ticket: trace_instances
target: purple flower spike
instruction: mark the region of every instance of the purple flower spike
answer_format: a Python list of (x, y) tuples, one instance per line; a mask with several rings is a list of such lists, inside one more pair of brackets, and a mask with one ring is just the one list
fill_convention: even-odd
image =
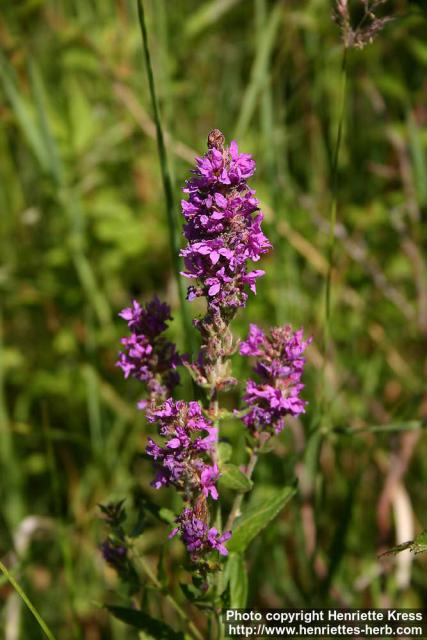
[(244, 356), (251, 356), (257, 359), (254, 370), (260, 378), (260, 382), (248, 380), (244, 400), (249, 407), (249, 411), (243, 418), (244, 423), (254, 436), (258, 437), (262, 432), (271, 433), (278, 433), (283, 429), (286, 416), (297, 416), (305, 412), (306, 401), (302, 400), (299, 395), (304, 386), (301, 382), (305, 359), (302, 354), (313, 339), (303, 340), (303, 330), (293, 332), (290, 326), (286, 326), (272, 329), (269, 337), (255, 324), (251, 324), (248, 338), (240, 344), (240, 354)]
[(255, 163), (249, 154), (239, 153), (237, 143), (233, 140), (228, 148), (223, 146), (224, 137), (217, 129), (209, 134), (207, 154), (196, 159), (197, 166), (183, 191), (188, 195), (188, 200), (182, 200), (182, 212), (186, 220), (183, 232), (189, 244), (181, 251), (185, 266), (184, 276), (195, 281), (188, 289), (188, 300), (203, 296), (207, 298), (208, 310), (220, 310), (245, 306), (247, 298), (246, 287), (256, 294), (256, 279), (265, 273), (261, 270), (247, 271), (248, 260), (255, 261), (271, 249), (271, 245), (261, 229), (262, 213), (253, 216), (259, 209), (259, 203), (254, 196), (255, 192), (248, 187), (247, 180), (255, 173)]
[(145, 452), (154, 460), (158, 471), (152, 486), (159, 488), (172, 485), (182, 492), (185, 500), (190, 500), (202, 493), (206, 497), (210, 495), (214, 500), (218, 499), (218, 493), (215, 484), (219, 477), (219, 470), (216, 464), (209, 464), (218, 438), (218, 430), (203, 416), (201, 408), (198, 402), (174, 401), (170, 399), (159, 407), (151, 408), (147, 411), (147, 421), (156, 423), (160, 434), (165, 440), (164, 446), (160, 446), (150, 438)]
[[(174, 344), (165, 339), (162, 334), (167, 328), (167, 323), (171, 319), (169, 306), (155, 298), (142, 307), (138, 302), (133, 301), (132, 306), (123, 310), (119, 315), (127, 322), (131, 335), (122, 339), (123, 350), (120, 354), (116, 365), (122, 369), (125, 378), (133, 377), (145, 383), (150, 395), (150, 401), (162, 401), (170, 394), (179, 381), (179, 376), (175, 368), (182, 362)], [(138, 403), (138, 408), (145, 409), (147, 401), (143, 400)]]
[(170, 538), (179, 533), (188, 551), (193, 562), (197, 561), (206, 554), (212, 551), (217, 551), (224, 556), (228, 555), (228, 551), (224, 544), (231, 536), (231, 532), (227, 531), (221, 535), (215, 527), (210, 528), (202, 516), (195, 509), (187, 508), (179, 515), (176, 521), (178, 525), (169, 535)]

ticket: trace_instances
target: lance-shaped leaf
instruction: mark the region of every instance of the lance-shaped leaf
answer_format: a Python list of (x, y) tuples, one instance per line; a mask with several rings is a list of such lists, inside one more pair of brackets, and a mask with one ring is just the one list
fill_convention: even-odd
[(229, 557), (228, 562), (228, 568), (230, 584), (230, 608), (244, 608), (246, 604), (248, 592), (248, 578), (244, 559), (242, 554), (231, 553)]
[(225, 442), (220, 442), (217, 447), (218, 451), (218, 457), (220, 466), (221, 466), (229, 461), (231, 457), (232, 453), (232, 447), (229, 443)]
[(126, 624), (146, 633), (157, 640), (184, 640), (184, 634), (181, 632), (176, 632), (170, 627), (162, 621), (154, 618), (140, 610), (117, 606), (110, 605), (105, 608), (115, 617)]
[(390, 549), (381, 555), (382, 556), (393, 554), (394, 555), (408, 549), (415, 554), (427, 552), (427, 529), (417, 535), (415, 539), (398, 545)]
[(235, 552), (243, 552), (254, 538), (276, 517), (289, 501), (296, 494), (296, 487), (291, 486), (276, 491), (260, 504), (248, 508), (238, 520), (234, 529), (232, 537), (227, 544), (230, 553)]
[(229, 489), (243, 493), (251, 490), (253, 485), (252, 481), (235, 465), (231, 464), (224, 464), (221, 468), (220, 484)]

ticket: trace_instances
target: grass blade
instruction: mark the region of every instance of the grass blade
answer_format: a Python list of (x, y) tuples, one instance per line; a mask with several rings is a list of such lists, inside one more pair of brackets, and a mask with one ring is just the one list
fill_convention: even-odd
[(163, 185), (166, 202), (166, 210), (168, 223), (170, 247), (179, 296), (184, 334), (186, 341), (186, 347), (191, 353), (192, 349), (192, 336), (191, 325), (187, 310), (183, 283), (180, 274), (179, 244), (178, 237), (178, 230), (176, 222), (174, 200), (172, 183), (168, 165), (167, 156), (156, 91), (146, 28), (144, 7), (142, 0), (137, 0), (139, 22), (141, 32), (146, 69), (156, 129), (157, 144)]
[(0, 75), (5, 93), (12, 107), (17, 122), (28, 144), (43, 172), (48, 172), (49, 166), (49, 161), (43, 139), (35, 123), (35, 119), (33, 111), (27, 101), (20, 93), (12, 71), (5, 57), (0, 54)]
[(192, 37), (197, 35), (206, 29), (212, 24), (218, 21), (222, 16), (236, 5), (241, 0), (213, 0), (202, 5), (188, 20), (185, 31), (185, 35)]
[(279, 2), (272, 10), (264, 28), (263, 33), (259, 40), (260, 44), (257, 50), (251, 73), (250, 80), (244, 95), (241, 109), (236, 127), (236, 139), (240, 139), (245, 132), (249, 124), (254, 113), (258, 97), (265, 84), (268, 73), (269, 62), (282, 14), (282, 6)]
[[(293, 297), (293, 290), (297, 288), (299, 274), (295, 266), (295, 252), (290, 244), (279, 231), (279, 226), (284, 219), (289, 197), (288, 190), (283, 190), (282, 184), (290, 185), (290, 181), (286, 166), (286, 151), (284, 143), (285, 135), (280, 142), (277, 135), (279, 121), (283, 130), (287, 127), (283, 113), (278, 115), (273, 99), (272, 72), (268, 70), (260, 95), (259, 115), (263, 144), (263, 154), (265, 158), (266, 176), (269, 182), (269, 189), (274, 215), (274, 222), (270, 226), (268, 234), (273, 244), (275, 257), (272, 279), (274, 288), (278, 291), (277, 299), (274, 306), (275, 322), (278, 326), (286, 322), (293, 323), (292, 312), (294, 306)], [(268, 17), (267, 4), (266, 0), (255, 0), (255, 25), (257, 37), (257, 47), (258, 51), (263, 48)], [(285, 159), (285, 167), (279, 167), (279, 158)], [(283, 98), (281, 109), (286, 109)]]
[(49, 640), (55, 640), (55, 637), (52, 633), (43, 619), (26, 594), (18, 583), (1, 561), (0, 562), (0, 570), (8, 581), (18, 594), (31, 612), (45, 635)]

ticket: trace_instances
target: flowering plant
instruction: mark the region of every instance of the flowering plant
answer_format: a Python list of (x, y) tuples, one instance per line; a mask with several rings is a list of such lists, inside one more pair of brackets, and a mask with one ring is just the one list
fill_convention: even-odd
[[(248, 266), (270, 250), (272, 246), (262, 230), (263, 217), (253, 189), (247, 185), (256, 168), (251, 155), (240, 153), (234, 140), (227, 148), (222, 132), (215, 130), (209, 134), (207, 153), (196, 160), (196, 166), (183, 190), (188, 197), (181, 202), (187, 244), (181, 251), (185, 267), (182, 275), (190, 280), (186, 299), (205, 298), (205, 314), (193, 322), (201, 337), (201, 348), (196, 358), (181, 354), (164, 335), (170, 318), (170, 308), (156, 298), (142, 307), (136, 300), (119, 314), (128, 324), (130, 335), (122, 339), (123, 347), (117, 363), (126, 377), (134, 377), (143, 383), (145, 395), (138, 405), (145, 413), (148, 424), (157, 429), (157, 436), (148, 438), (145, 455), (153, 464), (155, 472), (152, 487), (159, 490), (171, 486), (180, 496), (181, 512), (165, 517), (171, 524), (169, 539), (179, 537), (186, 548), (186, 565), (192, 582), (181, 585), (186, 598), (216, 618), (216, 630), (221, 634), (220, 612), (224, 606), (244, 606), (245, 597), (233, 591), (233, 566), (244, 572), (244, 552), (251, 541), (277, 514), (295, 492), (295, 487), (285, 487), (264, 503), (262, 513), (242, 507), (244, 494), (253, 488), (252, 476), (260, 454), (267, 450), (267, 442), (284, 428), (287, 417), (304, 413), (306, 403), (301, 397), (305, 349), (311, 340), (303, 340), (303, 330), (294, 331), (288, 326), (274, 328), (268, 333), (251, 323), (247, 339), (238, 344), (231, 333), (230, 324), (238, 309), (246, 306), (250, 293), (256, 294), (256, 282), (265, 272)], [(162, 585), (160, 579), (138, 554), (134, 535), (125, 534), (123, 504), (103, 506), (103, 511), (111, 532), (101, 547), (104, 558), (132, 588), (132, 594), (138, 591), (136, 576), (141, 566), (155, 587), (165, 592), (184, 623), (190, 636), (203, 637), (199, 629), (172, 595), (170, 585)], [(241, 408), (230, 413), (220, 406), (220, 395), (239, 384), (232, 375), (231, 358), (237, 352), (254, 360), (254, 379), (247, 380)], [(230, 417), (239, 420), (246, 436), (249, 459), (242, 468), (230, 463), (231, 447), (221, 435), (221, 422)], [(178, 367), (185, 367), (205, 394), (205, 400), (176, 400), (173, 395), (179, 382)], [(125, 621), (146, 630), (150, 624), (164, 624), (152, 619), (140, 610), (131, 614), (122, 608), (110, 607), (112, 612)], [(219, 495), (218, 481), (228, 496), (234, 494), (226, 521), (222, 526), (225, 506)], [(164, 519), (166, 514), (144, 500), (142, 508)], [(166, 637), (179, 637), (170, 628)]]

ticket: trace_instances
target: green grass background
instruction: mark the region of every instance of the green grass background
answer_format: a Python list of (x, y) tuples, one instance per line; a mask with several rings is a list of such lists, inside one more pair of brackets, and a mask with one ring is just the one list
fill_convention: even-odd
[[(313, 338), (305, 374), (308, 413), (284, 432), (255, 474), (259, 486), (284, 485), (299, 476), (299, 497), (248, 549), (250, 606), (426, 606), (426, 557), (378, 560), (378, 553), (427, 527), (426, 375), (427, 371), (427, 72), (426, 13), (422, 2), (390, 0), (385, 9), (396, 18), (367, 49), (348, 52), (343, 128), (336, 183), (337, 224), (331, 265), (330, 217), (336, 137), (343, 104), (342, 45), (329, 0), (153, 0), (145, 3), (150, 48), (174, 190), (176, 220), (179, 225), (179, 191), (196, 155), (204, 152), (208, 132), (216, 126), (257, 159), (257, 172), (253, 182), (265, 213), (265, 228), (275, 250), (261, 262), (267, 276), (259, 281), (258, 294), (232, 325), (237, 336), (245, 335), (249, 323), (302, 325)], [(125, 594), (97, 550), (105, 531), (98, 519), (98, 502), (130, 496), (136, 485), (158, 502), (171, 507), (172, 495), (155, 493), (149, 487), (151, 469), (137, 455), (143, 450), (147, 430), (134, 405), (140, 396), (138, 384), (124, 381), (114, 364), (124, 326), (116, 314), (133, 297), (144, 300), (157, 293), (171, 304), (175, 317), (170, 332), (182, 350), (185, 344), (168, 237), (168, 224), (136, 8), (132, 0), (0, 0), (0, 423), (0, 555), (57, 637), (90, 640), (132, 638), (136, 635), (103, 611), (103, 602), (127, 603)], [(0, 584), (0, 635), (31, 640), (41, 637), (41, 630), (4, 578)], [(139, 541), (141, 551), (155, 567), (169, 529), (151, 522)], [(182, 548), (173, 542), (165, 570), (177, 591)], [(245, 453), (238, 423), (225, 426), (238, 463)], [(146, 589), (147, 609), (175, 624), (173, 613)], [(249, 370), (236, 356), (234, 370), (242, 383)], [(331, 280), (330, 313), (325, 315), (325, 286)], [(194, 304), (188, 306), (193, 317), (201, 310)], [(183, 394), (191, 387), (184, 376)], [(225, 402), (238, 403), (236, 394)]]

